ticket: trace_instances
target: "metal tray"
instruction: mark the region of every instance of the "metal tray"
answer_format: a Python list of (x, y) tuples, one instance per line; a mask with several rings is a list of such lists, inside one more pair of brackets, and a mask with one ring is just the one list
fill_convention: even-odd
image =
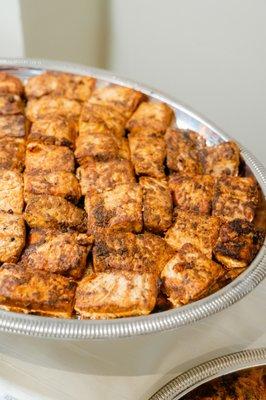
[[(144, 316), (112, 320), (82, 320), (74, 319), (70, 320), (28, 315), (0, 310), (0, 331), (41, 337), (75, 339), (104, 339), (126, 337), (147, 334), (173, 329), (192, 323), (209, 316), (230, 306), (251, 292), (263, 279), (266, 275), (266, 247), (265, 243), (247, 270), (231, 283), (214, 294), (196, 302), (180, 308)], [(27, 59), (0, 59), (0, 70), (13, 74), (24, 80), (32, 76), (40, 74), (45, 70), (54, 70), (74, 73), (84, 75), (92, 75), (98, 79), (98, 85), (103, 85), (107, 83), (115, 83), (126, 86), (132, 87), (145, 93), (151, 98), (165, 102), (175, 110), (176, 122), (179, 127), (192, 129), (203, 135), (206, 139), (208, 144), (212, 145), (229, 140), (229, 137), (214, 125), (185, 106), (164, 94), (140, 84), (118, 77), (110, 72), (81, 65), (61, 62)], [(259, 183), (263, 194), (263, 200), (266, 194), (266, 169), (257, 161), (255, 157), (240, 145), (242, 157), (246, 165), (246, 174), (253, 174)], [(265, 207), (263, 207), (263, 214), (265, 214)]]
[(151, 397), (150, 400), (175, 400), (182, 399), (182, 397), (196, 388), (201, 385), (214, 379), (227, 374), (253, 367), (263, 366), (266, 365), (266, 348), (259, 348), (261, 349), (247, 350), (220, 357), (207, 362), (193, 368), (173, 379)]

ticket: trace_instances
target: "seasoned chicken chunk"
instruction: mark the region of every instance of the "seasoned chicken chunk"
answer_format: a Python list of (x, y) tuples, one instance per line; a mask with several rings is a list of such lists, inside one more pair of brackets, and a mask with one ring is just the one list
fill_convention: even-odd
[(27, 173), (45, 172), (62, 171), (70, 172), (74, 172), (75, 168), (75, 161), (73, 152), (69, 148), (64, 146), (48, 145), (41, 143), (32, 142), (27, 145), (26, 157), (25, 164)]
[(89, 101), (84, 104), (81, 115), (79, 125), (79, 132), (87, 134), (101, 133), (105, 134), (110, 133), (114, 134), (116, 137), (120, 138), (124, 136), (125, 132), (125, 128), (126, 120), (124, 116), (116, 109), (109, 106), (105, 106), (96, 104), (93, 104)]
[(166, 147), (164, 139), (157, 133), (148, 132), (139, 130), (138, 132), (132, 133), (128, 137), (131, 156), (131, 160), (134, 166), (135, 171), (137, 175), (146, 175), (151, 176), (157, 178), (161, 178), (165, 176), (164, 169), (164, 162), (166, 155)]
[(156, 303), (157, 289), (157, 279), (155, 275), (148, 273), (139, 273), (130, 271), (116, 271), (118, 272), (101, 273), (88, 275), (79, 282), (76, 294), (75, 310), (80, 314), (82, 318), (99, 319), (115, 318), (142, 315), (147, 315), (152, 311)]
[(19, 96), (15, 95), (0, 95), (0, 116), (3, 115), (10, 115), (23, 114), (24, 110), (24, 106), (22, 101)]
[(25, 155), (25, 140), (21, 138), (10, 138), (6, 137), (4, 138), (0, 138), (0, 167), (5, 169), (21, 171), (24, 169)]
[(166, 231), (170, 227), (172, 223), (172, 219), (173, 209), (172, 200), (169, 188), (166, 180), (162, 179), (161, 180), (149, 177), (141, 177), (139, 181), (141, 187), (143, 192), (143, 220), (144, 228), (155, 233), (161, 233)]
[(175, 129), (169, 128), (166, 132), (165, 137), (167, 156), (167, 164), (168, 168), (181, 174), (192, 175), (201, 174), (202, 171), (200, 161), (200, 155), (199, 150), (205, 147), (205, 142), (204, 138), (197, 133), (193, 131), (189, 130), (185, 130)]
[(218, 239), (213, 251), (216, 259), (228, 268), (244, 268), (248, 266), (254, 258), (262, 245), (264, 241), (264, 233), (254, 227), (254, 225), (247, 221), (239, 219), (234, 220), (222, 225)]
[(212, 202), (214, 194), (214, 185), (215, 181), (213, 177), (208, 175), (197, 175), (191, 176), (177, 175), (178, 174), (170, 176), (169, 182), (169, 186), (173, 196), (174, 203), (178, 208), (183, 210), (197, 212), (201, 214), (210, 214), (211, 212)]
[(265, 368), (254, 368), (247, 370), (243, 370), (232, 374), (224, 375), (221, 377), (206, 383), (200, 386), (187, 395), (183, 396), (183, 400), (265, 400), (266, 396)]
[(221, 176), (226, 175), (237, 176), (238, 174), (240, 159), (240, 152), (239, 148), (236, 143), (229, 141), (230, 142), (225, 142), (213, 147), (207, 147), (201, 151), (201, 161), (203, 168), (203, 173), (216, 176)]
[(219, 218), (180, 210), (176, 210), (176, 219), (174, 224), (167, 232), (165, 238), (168, 244), (178, 251), (184, 244), (189, 243), (196, 247), (204, 254), (208, 257), (211, 258), (213, 248), (219, 235), (220, 222)]
[(142, 191), (140, 186), (136, 184), (127, 184), (123, 185), (119, 185), (114, 188), (101, 193), (93, 193), (85, 197), (85, 206), (88, 216), (88, 233), (101, 232), (108, 230), (117, 230), (139, 232), (142, 230)]
[(79, 118), (81, 111), (81, 104), (77, 101), (68, 99), (64, 97), (57, 97), (47, 95), (49, 96), (44, 96), (38, 99), (33, 99), (28, 101), (26, 109), (26, 115), (29, 120), (33, 122), (37, 120), (45, 118), (45, 119), (50, 118), (56, 116), (61, 116), (65, 118), (72, 118), (76, 120)]
[(27, 98), (39, 98), (46, 95), (61, 96), (72, 100), (85, 101), (90, 97), (95, 85), (96, 79), (89, 76), (83, 76), (66, 73), (52, 71), (48, 71), (41, 74), (42, 75), (35, 76), (29, 79), (25, 86), (25, 90)]
[(85, 195), (91, 191), (96, 191), (100, 192), (104, 191), (108, 189), (113, 189), (115, 186), (128, 183), (134, 183), (135, 181), (134, 173), (132, 165), (129, 160), (122, 159), (118, 159), (103, 161), (96, 161), (92, 159), (87, 159), (85, 164), (77, 169), (77, 175), (80, 181), (81, 190), (83, 195)]
[(24, 173), (24, 194), (26, 202), (30, 195), (35, 195), (44, 194), (58, 196), (65, 198), (70, 201), (77, 203), (81, 196), (81, 189), (78, 180), (74, 174), (70, 172), (62, 171), (56, 171), (54, 172)]
[(163, 283), (163, 290), (167, 295), (168, 299), (174, 307), (178, 307), (195, 300), (211, 285), (223, 274), (223, 268), (208, 258), (199, 249), (188, 243), (179, 249), (179, 250), (167, 264), (162, 272), (161, 276)]
[(127, 129), (131, 132), (136, 132), (140, 130), (147, 129), (151, 132), (158, 133), (164, 133), (167, 128), (171, 123), (173, 116), (173, 112), (170, 107), (163, 103), (147, 102), (143, 102), (132, 115), (127, 124)]
[(0, 211), (0, 262), (16, 262), (18, 259), (23, 249), (25, 242), (25, 228), (24, 221), (22, 217), (18, 215), (14, 215), (10, 214)]
[(236, 177), (228, 176), (217, 179), (216, 190), (216, 195), (231, 195), (236, 197), (242, 200), (250, 201), (256, 204), (258, 203), (259, 196), (258, 191), (258, 186), (256, 180), (252, 177)]
[(174, 250), (166, 243), (164, 239), (158, 236), (148, 233), (137, 235), (130, 232), (118, 232), (114, 235), (109, 232), (100, 235), (96, 235), (95, 240), (95, 244), (93, 250), (93, 264), (95, 272), (105, 272), (115, 270), (146, 272), (150, 272), (159, 275), (167, 262), (174, 255)]
[(175, 251), (170, 247), (164, 239), (156, 235), (146, 232), (136, 236), (137, 251), (133, 256), (133, 263), (135, 271), (141, 265), (148, 271), (155, 273), (159, 275), (166, 264), (170, 259), (173, 255)]
[(65, 230), (74, 229), (80, 232), (85, 232), (87, 221), (85, 211), (81, 209), (64, 199), (58, 196), (44, 195), (38, 195), (34, 196), (30, 196), (29, 200), (24, 213), (26, 221), (31, 228), (40, 228), (63, 229)]
[(72, 314), (76, 284), (72, 281), (60, 275), (48, 273), (47, 271), (32, 271), (28, 268), (24, 268), (14, 264), (4, 264), (0, 269), (0, 308), (7, 310), (18, 312), (31, 313), (55, 317), (70, 318)]
[(215, 189), (215, 195), (213, 201), (213, 215), (218, 216), (228, 221), (238, 218), (243, 219), (247, 219), (248, 221), (252, 221), (255, 215), (255, 211), (259, 201), (259, 194), (257, 182), (251, 177), (235, 177), (229, 176), (218, 179)]
[(15, 76), (9, 74), (5, 72), (0, 72), (0, 95), (15, 95), (22, 96), (24, 92), (24, 89), (23, 84), (20, 79)]
[(77, 279), (81, 278), (86, 268), (86, 262), (88, 253), (90, 250), (93, 242), (92, 237), (86, 235), (86, 234), (75, 232), (62, 232), (57, 230), (41, 229), (34, 229), (31, 230), (28, 238), (29, 244), (22, 255), (21, 264), (31, 270), (41, 270), (53, 273), (56, 273)]
[(103, 87), (102, 87), (95, 90), (90, 99), (90, 102), (94, 104), (99, 104), (103, 106), (109, 106), (113, 107), (128, 119), (136, 109), (138, 105), (141, 101), (145, 100), (145, 95), (142, 93), (130, 88), (113, 84)]
[(0, 116), (0, 138), (8, 137), (12, 138), (13, 137), (24, 137), (26, 133), (26, 124), (25, 117), (22, 115), (6, 115), (4, 116)]
[(86, 158), (93, 158), (98, 161), (105, 161), (117, 158), (130, 159), (130, 155), (128, 143), (127, 139), (123, 138), (119, 138), (115, 137), (112, 133), (83, 133), (85, 132), (79, 134), (79, 136), (76, 142), (76, 148), (75, 155), (78, 160), (80, 164), (86, 163)]
[(75, 141), (77, 136), (77, 125), (74, 120), (65, 118), (60, 116), (56, 116), (50, 118), (37, 120), (32, 124), (28, 138), (28, 142), (40, 142), (48, 145), (52, 145), (65, 146), (74, 149), (75, 145)]
[(23, 178), (21, 173), (14, 171), (10, 170), (0, 169), (0, 210), (10, 213), (15, 213), (19, 214), (22, 213), (23, 209), (24, 202), (23, 197)]
[[(95, 272), (105, 272), (115, 270), (134, 270), (133, 261), (134, 254), (137, 252), (136, 235), (130, 232), (119, 232), (119, 231), (114, 234), (110, 232), (95, 235), (95, 241), (93, 249), (93, 267)], [(141, 272), (141, 265), (139, 269)], [(144, 269), (142, 272), (146, 270)]]

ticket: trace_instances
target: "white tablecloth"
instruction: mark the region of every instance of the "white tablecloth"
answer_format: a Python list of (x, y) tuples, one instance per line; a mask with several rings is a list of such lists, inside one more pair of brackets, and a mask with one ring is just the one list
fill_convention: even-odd
[(59, 341), (39, 339), (14, 335), (1, 334), (0, 363), (1, 376), (0, 389), (0, 400), (119, 400), (144, 400), (162, 385), (179, 373), (199, 363), (214, 357), (247, 348), (261, 347), (266, 344), (266, 313), (265, 298), (266, 282), (262, 282), (252, 293), (230, 308), (200, 322), (178, 330), (149, 336), (111, 341)]

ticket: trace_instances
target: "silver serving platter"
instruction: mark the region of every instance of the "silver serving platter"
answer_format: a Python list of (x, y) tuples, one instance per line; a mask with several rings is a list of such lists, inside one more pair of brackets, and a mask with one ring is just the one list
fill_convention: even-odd
[(238, 371), (254, 367), (262, 366), (266, 366), (266, 348), (261, 348), (259, 349), (247, 350), (220, 357), (207, 362), (193, 368), (173, 379), (153, 395), (149, 400), (175, 400), (182, 399), (184, 395), (193, 391), (194, 389), (203, 384), (221, 376)]
[[(178, 328), (214, 314), (230, 306), (251, 292), (263, 279), (266, 275), (266, 247), (265, 243), (247, 270), (231, 283), (214, 294), (196, 302), (180, 308), (144, 316), (110, 320), (82, 320), (74, 319), (70, 320), (22, 314), (0, 310), (0, 331), (41, 337), (75, 339), (104, 339), (126, 337), (153, 333)], [(177, 126), (194, 130), (203, 135), (209, 145), (214, 145), (231, 138), (228, 136), (210, 122), (187, 107), (166, 95), (140, 84), (118, 77), (110, 72), (77, 64), (31, 59), (0, 59), (0, 70), (16, 75), (23, 80), (41, 73), (46, 70), (53, 70), (93, 76), (97, 78), (99, 86), (109, 83), (114, 83), (134, 88), (148, 95), (152, 99), (165, 102), (175, 110)], [(262, 164), (248, 151), (240, 145), (242, 157), (246, 165), (246, 174), (254, 174), (261, 187), (264, 200), (266, 193), (266, 171)]]

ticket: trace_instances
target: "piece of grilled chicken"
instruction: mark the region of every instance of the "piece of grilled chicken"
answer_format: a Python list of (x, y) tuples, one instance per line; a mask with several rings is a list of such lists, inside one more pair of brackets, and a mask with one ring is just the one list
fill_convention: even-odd
[(22, 255), (20, 263), (24, 267), (30, 268), (31, 271), (36, 270), (40, 270), (63, 275), (75, 279), (80, 279), (85, 271), (87, 263), (87, 256), (91, 249), (93, 241), (93, 237), (85, 234), (73, 231), (63, 232), (59, 230), (35, 228), (31, 230), (28, 236), (27, 245)]

